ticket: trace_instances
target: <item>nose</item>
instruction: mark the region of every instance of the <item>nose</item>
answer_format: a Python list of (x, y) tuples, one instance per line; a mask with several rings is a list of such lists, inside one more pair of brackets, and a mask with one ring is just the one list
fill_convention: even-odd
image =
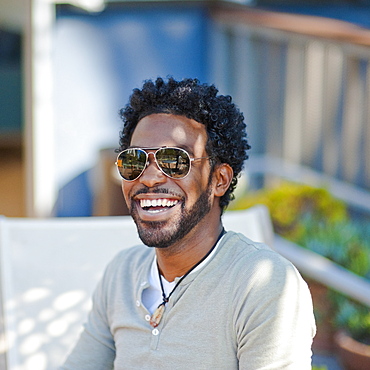
[(148, 161), (147, 166), (142, 174), (139, 179), (140, 182), (148, 187), (153, 187), (163, 183), (167, 181), (167, 176), (159, 169), (154, 157), (154, 153), (149, 151), (148, 156)]

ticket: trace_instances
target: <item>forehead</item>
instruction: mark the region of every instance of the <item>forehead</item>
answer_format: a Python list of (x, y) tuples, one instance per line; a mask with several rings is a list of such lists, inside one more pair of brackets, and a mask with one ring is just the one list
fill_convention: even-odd
[(190, 150), (195, 153), (195, 152), (204, 151), (207, 139), (207, 133), (204, 125), (192, 119), (187, 118), (187, 117), (161, 113), (159, 114), (153, 114), (145, 117), (139, 121), (133, 133), (130, 145), (144, 147), (177, 146)]

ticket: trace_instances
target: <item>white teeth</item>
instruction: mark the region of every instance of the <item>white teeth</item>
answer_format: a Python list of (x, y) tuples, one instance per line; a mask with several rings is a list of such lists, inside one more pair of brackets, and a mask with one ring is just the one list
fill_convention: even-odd
[(141, 200), (141, 207), (149, 207), (151, 204), (150, 200), (148, 200), (144, 199), (146, 200)]
[(163, 211), (159, 210), (150, 210), (147, 212), (154, 213), (159, 213)]
[(142, 208), (149, 207), (160, 207), (158, 206), (165, 207), (171, 207), (178, 203), (178, 200), (165, 199), (161, 198), (159, 199), (141, 199), (140, 201), (140, 205)]

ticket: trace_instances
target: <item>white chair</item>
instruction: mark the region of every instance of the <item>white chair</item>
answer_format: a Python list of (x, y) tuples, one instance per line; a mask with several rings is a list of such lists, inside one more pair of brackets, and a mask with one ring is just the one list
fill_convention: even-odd
[[(10, 370), (55, 370), (62, 362), (67, 352), (76, 341), (90, 306), (90, 298), (94, 288), (106, 265), (119, 250), (139, 243), (135, 225), (129, 216), (118, 217), (30, 219), (0, 217), (0, 277), (3, 302), (0, 306), (0, 317), (4, 317), (3, 330), (0, 323), (0, 368)], [(245, 211), (229, 211), (223, 216), (225, 228), (242, 232), (251, 239), (269, 244), (274, 239), (268, 211), (264, 206), (257, 206)], [(1, 316), (1, 306), (4, 312)]]

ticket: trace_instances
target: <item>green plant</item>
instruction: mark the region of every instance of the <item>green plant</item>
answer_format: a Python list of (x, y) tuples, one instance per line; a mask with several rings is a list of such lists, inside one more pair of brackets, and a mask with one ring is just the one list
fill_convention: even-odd
[(303, 219), (307, 214), (311, 214), (317, 221), (324, 220), (330, 223), (348, 220), (348, 216), (346, 207), (344, 203), (334, 198), (327, 189), (317, 188), (307, 185), (287, 182), (283, 182), (280, 186), (270, 189), (264, 189), (246, 194), (245, 196), (240, 197), (230, 205), (230, 209), (245, 209), (257, 204), (263, 204), (268, 206), (275, 232), (293, 241), (300, 237), (304, 231)]
[(350, 219), (346, 204), (332, 196), (328, 190), (301, 184), (284, 182), (278, 188), (265, 189), (247, 194), (236, 201), (232, 205), (232, 209), (242, 209), (258, 204), (265, 204), (269, 209), (275, 232), (288, 239), (300, 245), (324, 256), (345, 268), (365, 278), (370, 272), (370, 227)]
[(329, 296), (336, 307), (336, 313), (333, 319), (334, 326), (345, 331), (354, 339), (365, 344), (370, 345), (370, 312), (369, 308), (362, 305), (337, 292), (332, 291)]
[(299, 237), (294, 240), (296, 243), (324, 256), (336, 263), (362, 277), (367, 277), (370, 271), (370, 240), (366, 237), (365, 228), (361, 223), (348, 219), (347, 221), (329, 222), (325, 220), (319, 221), (311, 215), (306, 215), (302, 220), (302, 232)]

